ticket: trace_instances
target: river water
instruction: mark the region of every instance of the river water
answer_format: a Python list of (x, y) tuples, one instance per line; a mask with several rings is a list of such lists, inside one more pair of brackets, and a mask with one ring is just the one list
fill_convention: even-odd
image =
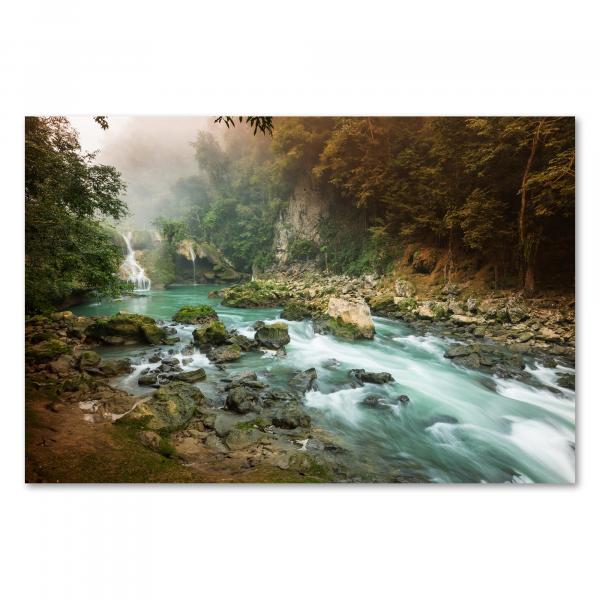
[[(575, 392), (556, 385), (559, 374), (573, 371), (566, 366), (550, 368), (535, 363), (527, 366), (532, 376), (529, 384), (514, 380), (501, 379), (453, 365), (443, 352), (454, 340), (418, 334), (405, 323), (375, 317), (376, 335), (374, 340), (348, 341), (314, 333), (310, 322), (288, 322), (291, 340), (284, 358), (269, 352), (245, 353), (240, 361), (227, 365), (228, 373), (250, 368), (257, 371), (260, 379), (273, 385), (284, 385), (295, 372), (313, 367), (318, 371), (318, 391), (307, 392), (305, 399), (315, 426), (342, 447), (341, 458), (360, 481), (413, 481), (479, 483), (567, 483), (575, 481)], [(78, 306), (72, 311), (82, 316), (112, 315), (121, 309), (168, 321), (181, 305), (203, 303), (212, 304), (228, 328), (234, 327), (243, 334), (253, 337), (252, 324), (257, 320), (276, 320), (280, 309), (240, 309), (221, 306), (218, 298), (210, 299), (207, 294), (221, 286), (197, 285), (173, 287), (115, 301)], [(146, 358), (153, 352), (141, 347), (104, 348), (104, 354), (116, 357), (129, 356), (134, 361), (135, 371), (115, 383), (137, 395), (154, 391), (137, 385), (138, 373), (149, 365)], [(392, 373), (395, 383), (384, 385), (367, 384), (360, 388), (352, 388), (348, 370), (353, 368)], [(205, 355), (197, 351), (187, 369), (205, 367), (208, 380), (197, 385), (209, 394), (224, 373), (209, 362)], [(370, 408), (361, 403), (368, 395), (377, 395), (390, 404), (386, 410)], [(182, 342), (172, 350), (178, 357), (181, 345), (190, 343), (193, 326), (177, 326)], [(410, 402), (401, 405), (393, 401), (401, 394), (409, 396)]]

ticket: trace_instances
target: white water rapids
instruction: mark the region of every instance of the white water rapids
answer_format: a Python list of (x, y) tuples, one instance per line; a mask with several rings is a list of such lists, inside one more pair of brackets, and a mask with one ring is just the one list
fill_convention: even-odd
[[(315, 333), (309, 322), (288, 322), (291, 341), (283, 358), (272, 352), (250, 352), (221, 371), (197, 347), (191, 356), (182, 355), (182, 346), (191, 342), (193, 325), (175, 325), (181, 343), (160, 350), (163, 355), (192, 361), (182, 369), (206, 368), (207, 379), (197, 384), (211, 399), (222, 378), (248, 368), (257, 372), (259, 379), (270, 386), (284, 388), (297, 371), (315, 367), (318, 389), (307, 393), (304, 399), (317, 433), (325, 432), (332, 445), (340, 448), (334, 455), (352, 479), (355, 474), (360, 481), (425, 481), (445, 483), (569, 483), (575, 481), (575, 391), (559, 386), (559, 376), (574, 369), (562, 361), (552, 368), (535, 361), (529, 362), (523, 380), (503, 379), (455, 365), (443, 355), (453, 340), (430, 333), (421, 333), (401, 322), (375, 317), (376, 339), (354, 342)], [(278, 320), (279, 309), (243, 309), (220, 306), (218, 298), (208, 298), (208, 293), (219, 286), (177, 286), (127, 298), (117, 303), (75, 308), (77, 314), (113, 314), (118, 310), (146, 314), (168, 322), (181, 305), (201, 303), (212, 304), (228, 328), (234, 327), (243, 335), (253, 337), (255, 320)], [(156, 367), (147, 359), (158, 349), (118, 347), (104, 351), (114, 357), (132, 357), (135, 372), (114, 383), (137, 395), (153, 393), (153, 389), (138, 386), (137, 379), (143, 369)], [(354, 388), (347, 372), (354, 368), (390, 372), (396, 381), (385, 385), (368, 384)], [(370, 395), (377, 395), (388, 407), (381, 410), (366, 407), (363, 401)], [(395, 401), (403, 393), (411, 400), (402, 406)]]

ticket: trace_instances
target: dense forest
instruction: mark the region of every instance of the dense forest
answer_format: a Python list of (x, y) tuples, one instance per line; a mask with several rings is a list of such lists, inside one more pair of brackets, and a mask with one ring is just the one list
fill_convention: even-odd
[(518, 288), (520, 281), (529, 294), (536, 289), (536, 274), (545, 270), (559, 279), (546, 278), (545, 283), (571, 286), (574, 267), (574, 134), (573, 118), (506, 118), (275, 118), (273, 138), (254, 138), (249, 130), (233, 129), (220, 145), (211, 133), (200, 132), (195, 145), (199, 176), (182, 180), (174, 187), (170, 215), (183, 223), (181, 231), (212, 241), (224, 250), (240, 270), (249, 271), (253, 264), (263, 267), (273, 261), (273, 228), (278, 215), (297, 182), (307, 175), (332, 203), (321, 223), (319, 240), (296, 238), (290, 252), (292, 258), (313, 257), (333, 271), (357, 274), (367, 271), (385, 271), (412, 241), (446, 250), (449, 270), (454, 257), (469, 254), (492, 265), (495, 279)]
[[(313, 261), (327, 271), (357, 275), (369, 272), (384, 273), (406, 257), (406, 248), (433, 248), (442, 258), (447, 279), (464, 261), (486, 270), (489, 286), (522, 289), (529, 296), (541, 288), (572, 288), (574, 275), (575, 173), (575, 123), (573, 118), (516, 117), (440, 118), (350, 118), (274, 117), (272, 130), (243, 126), (222, 127), (223, 134), (200, 130), (193, 144), (199, 173), (177, 181), (167, 202), (153, 224), (173, 241), (191, 236), (218, 246), (238, 270), (246, 273), (272, 265), (276, 260), (274, 241), (278, 223), (295, 186), (304, 180), (320, 192), (328, 205), (319, 222), (318, 235), (295, 233), (289, 247), (288, 260)], [(116, 277), (120, 254), (101, 222), (118, 220), (125, 215), (124, 184), (115, 168), (97, 164), (94, 155), (82, 152), (76, 133), (65, 118), (27, 118), (26, 123), (26, 275), (28, 311), (43, 310), (77, 290), (93, 288), (109, 294), (120, 285)]]

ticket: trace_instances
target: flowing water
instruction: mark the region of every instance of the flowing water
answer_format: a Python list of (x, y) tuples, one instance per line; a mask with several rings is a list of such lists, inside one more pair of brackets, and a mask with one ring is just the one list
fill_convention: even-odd
[(151, 280), (145, 275), (145, 271), (137, 262), (135, 256), (135, 252), (132, 247), (131, 242), (131, 234), (130, 232), (126, 234), (121, 234), (126, 244), (126, 255), (122, 267), (126, 274), (128, 282), (133, 283), (135, 291), (149, 291), (151, 288)]
[[(340, 456), (359, 480), (388, 481), (555, 483), (573, 482), (575, 478), (575, 393), (557, 386), (558, 375), (572, 369), (561, 365), (552, 369), (535, 363), (526, 367), (532, 376), (530, 384), (508, 379), (501, 379), (456, 366), (442, 355), (452, 340), (417, 333), (406, 324), (375, 317), (376, 335), (374, 340), (348, 341), (314, 333), (310, 322), (289, 322), (291, 342), (286, 348), (288, 356), (281, 358), (270, 352), (244, 354), (242, 360), (226, 366), (229, 373), (249, 368), (257, 371), (261, 379), (273, 385), (284, 385), (295, 372), (315, 366), (318, 373), (318, 391), (307, 392), (305, 400), (315, 425), (345, 450)], [(168, 321), (181, 305), (203, 303), (212, 304), (228, 328), (235, 327), (243, 335), (253, 336), (252, 324), (257, 320), (276, 320), (280, 311), (276, 309), (239, 309), (220, 306), (218, 298), (211, 299), (206, 295), (219, 286), (199, 285), (173, 287), (168, 290), (154, 290), (144, 295), (98, 305), (82, 305), (73, 310), (80, 315), (109, 315), (121, 310), (144, 314)], [(139, 371), (148, 366), (147, 357), (155, 350), (121, 347), (103, 351), (114, 356), (130, 356), (136, 364), (134, 372), (116, 383), (138, 395), (154, 391), (137, 386)], [(396, 382), (384, 385), (369, 384), (353, 389), (347, 371), (352, 368), (363, 368), (369, 371), (388, 371)], [(186, 369), (205, 367), (208, 381), (198, 384), (207, 394), (223, 374), (197, 350)], [(370, 409), (360, 402), (370, 395), (377, 395), (389, 404), (387, 410)], [(193, 326), (177, 326), (183, 344), (190, 343)], [(411, 401), (402, 405), (393, 401), (401, 394), (407, 395)]]

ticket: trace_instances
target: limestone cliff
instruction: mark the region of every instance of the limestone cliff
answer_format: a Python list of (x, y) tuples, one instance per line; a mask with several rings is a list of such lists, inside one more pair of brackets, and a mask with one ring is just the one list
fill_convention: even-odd
[(321, 218), (327, 215), (330, 203), (330, 199), (326, 196), (309, 175), (305, 175), (299, 179), (293, 190), (287, 206), (280, 214), (275, 229), (274, 247), (276, 258), (279, 263), (286, 263), (288, 259), (288, 253), (290, 245), (294, 240), (308, 240), (316, 243), (320, 242), (319, 227)]

